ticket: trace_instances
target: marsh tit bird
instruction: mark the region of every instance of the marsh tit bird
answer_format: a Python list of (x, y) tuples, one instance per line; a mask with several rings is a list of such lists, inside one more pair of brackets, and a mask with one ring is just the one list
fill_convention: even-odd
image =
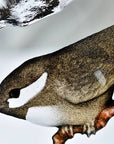
[(55, 14), (61, 11), (65, 6), (69, 4), (72, 0), (0, 0), (0, 28), (2, 28), (8, 26), (26, 26), (31, 24), (47, 16), (49, 16), (53, 14)]
[[(112, 100), (112, 96), (114, 88), (114, 47), (114, 26), (112, 26), (100, 32), (86, 38), (80, 41), (70, 45), (60, 50), (53, 53), (31, 59), (25, 62), (11, 73), (1, 82), (0, 87), (0, 113), (2, 113), (22, 119), (29, 121), (36, 124), (47, 126), (52, 126), (59, 127), (59, 131), (53, 138), (55, 144), (64, 144), (67, 139), (73, 137), (74, 133), (85, 133), (89, 136), (106, 125), (107, 121), (114, 115), (114, 101)], [(38, 78), (42, 79), (42, 83)], [(39, 89), (40, 85), (41, 87), (40, 92)]]

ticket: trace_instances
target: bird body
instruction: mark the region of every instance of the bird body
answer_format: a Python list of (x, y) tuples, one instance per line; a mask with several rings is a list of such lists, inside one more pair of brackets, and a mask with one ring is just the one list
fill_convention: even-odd
[[(114, 80), (114, 69), (113, 65), (114, 57), (114, 26), (112, 26), (102, 31), (73, 44), (53, 53), (38, 57), (27, 61), (20, 66), (16, 69), (4, 79), (0, 85), (0, 112), (19, 118), (23, 119), (39, 124), (49, 126), (76, 125), (84, 125), (88, 123), (94, 123), (95, 119), (100, 112), (112, 99), (113, 88)], [(11, 98), (17, 98), (21, 97), (21, 92), (26, 89), (25, 96), (29, 95), (29, 87), (33, 89), (33, 96), (31, 92), (31, 97), (28, 97), (27, 101), (26, 101), (20, 105), (10, 106)], [(42, 88), (40, 92), (37, 92), (38, 82), (37, 84), (38, 79), (44, 74), (44, 83)]]
[(68, 3), (72, 1), (73, 0), (2, 0), (0, 3), (0, 26), (1, 28), (7, 26), (24, 26), (29, 25), (34, 22), (39, 20), (45, 17), (56, 13), (62, 10)]

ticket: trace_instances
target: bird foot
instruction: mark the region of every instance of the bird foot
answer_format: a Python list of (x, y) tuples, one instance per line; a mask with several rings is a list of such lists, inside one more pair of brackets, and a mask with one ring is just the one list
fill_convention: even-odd
[(114, 102), (113, 105), (102, 110), (98, 116), (97, 117), (95, 121), (96, 129), (99, 130), (104, 127), (105, 127), (105, 126), (110, 118), (114, 116)]
[(96, 118), (95, 121), (89, 122), (91, 123), (87, 123), (84, 125), (80, 125), (70, 126), (66, 126), (60, 127), (58, 131), (53, 137), (53, 144), (63, 144), (70, 138), (72, 138), (75, 133), (82, 133), (82, 134), (86, 133), (88, 136), (88, 138), (91, 134), (95, 134), (96, 132), (97, 131), (104, 127), (107, 123), (109, 119), (113, 116), (114, 116), (114, 102), (110, 105), (112, 106), (109, 106), (102, 110)]
[(83, 133), (86, 133), (89, 138), (91, 134), (96, 134), (95, 124), (93, 120), (92, 122), (84, 124), (83, 129)]
[(58, 131), (53, 137), (53, 144), (64, 144), (68, 139), (73, 137), (75, 133), (82, 133), (83, 135), (83, 126), (81, 125), (77, 125), (73, 126), (67, 126), (67, 128), (65, 127), (60, 127)]
[(69, 138), (72, 138), (74, 134), (73, 133), (73, 126), (72, 125), (68, 126), (70, 125), (66, 126), (62, 126), (62, 130), (63, 134), (68, 135)]
[(53, 137), (54, 144), (64, 144), (64, 143), (67, 139), (72, 138), (74, 134), (73, 130), (73, 126), (69, 125), (71, 126), (62, 126), (59, 130)]

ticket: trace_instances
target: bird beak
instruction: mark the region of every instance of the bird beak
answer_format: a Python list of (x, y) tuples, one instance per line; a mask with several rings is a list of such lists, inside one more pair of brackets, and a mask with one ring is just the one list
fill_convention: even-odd
[(0, 112), (2, 108), (4, 108), (8, 107), (8, 103), (9, 104), (5, 98), (4, 94), (3, 96), (3, 91), (4, 91), (1, 85), (0, 83)]

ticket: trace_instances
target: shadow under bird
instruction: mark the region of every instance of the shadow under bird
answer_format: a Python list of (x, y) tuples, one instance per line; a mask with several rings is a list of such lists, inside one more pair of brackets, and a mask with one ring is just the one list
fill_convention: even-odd
[[(54, 144), (64, 144), (67, 139), (73, 137), (74, 133), (78, 133), (86, 134), (89, 136), (104, 127), (109, 119), (114, 115), (114, 101), (112, 100), (114, 80), (114, 26), (105, 29), (84, 39), (79, 41), (53, 53), (31, 59), (25, 62), (17, 68), (2, 81), (0, 85), (0, 112), (9, 115), (32, 122), (38, 124), (48, 126), (55, 126), (59, 128), (59, 131), (53, 136), (53, 140)], [(20, 105), (13, 103), (16, 105), (12, 105), (11, 100), (18, 99), (24, 95), (25, 90), (25, 101)], [(45, 77), (45, 82), (40, 92), (37, 91), (38, 87), (38, 80), (41, 76)], [(33, 89), (33, 93), (28, 92), (31, 89)], [(36, 83), (36, 89), (34, 90), (33, 88)]]
[(72, 0), (0, 0), (0, 28), (2, 28), (8, 26), (26, 26), (47, 16), (49, 16), (53, 14), (55, 14), (61, 11), (65, 6), (69, 4)]

